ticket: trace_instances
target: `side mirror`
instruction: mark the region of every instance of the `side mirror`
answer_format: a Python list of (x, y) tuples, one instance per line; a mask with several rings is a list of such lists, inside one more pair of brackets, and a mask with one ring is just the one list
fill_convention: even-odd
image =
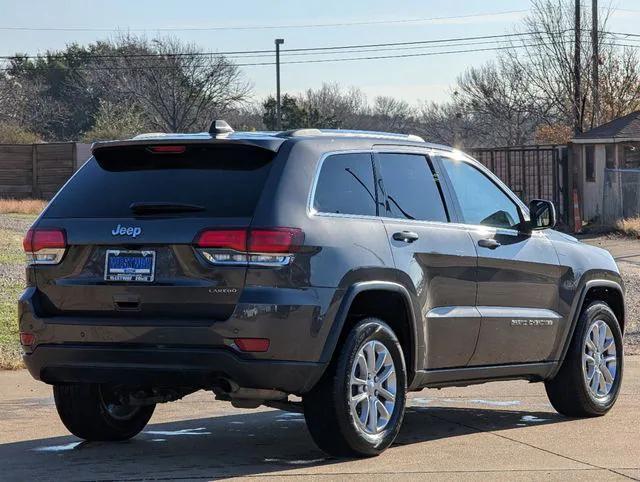
[(556, 224), (556, 211), (552, 202), (545, 200), (534, 199), (529, 204), (530, 217), (529, 228), (532, 230), (540, 230), (549, 228), (553, 228)]

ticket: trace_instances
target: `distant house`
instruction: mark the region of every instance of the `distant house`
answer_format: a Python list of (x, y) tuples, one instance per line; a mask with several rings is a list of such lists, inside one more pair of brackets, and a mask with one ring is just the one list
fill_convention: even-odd
[(636, 111), (623, 117), (618, 118), (573, 138), (575, 161), (577, 168), (577, 178), (575, 184), (578, 188), (583, 220), (612, 225), (618, 219), (640, 216), (640, 111)]

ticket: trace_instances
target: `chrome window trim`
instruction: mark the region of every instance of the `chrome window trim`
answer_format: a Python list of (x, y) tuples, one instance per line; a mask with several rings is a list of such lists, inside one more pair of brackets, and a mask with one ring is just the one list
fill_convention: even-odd
[[(307, 201), (307, 216), (312, 217), (323, 217), (368, 220), (375, 220), (440, 228), (451, 228), (481, 231), (490, 231), (494, 233), (514, 235), (522, 234), (520, 230), (477, 224), (471, 224), (455, 222), (448, 222), (421, 220), (413, 220), (389, 217), (340, 213), (330, 213), (316, 210), (313, 206), (320, 173), (325, 160), (331, 155), (364, 153), (373, 155), (377, 152), (434, 155), (445, 156), (451, 159), (466, 162), (476, 168), (480, 167), (480, 171), (492, 181), (517, 207), (525, 210), (522, 214), (528, 214), (528, 210), (519, 198), (511, 196), (508, 187), (488, 169), (476, 160), (461, 151), (451, 151), (419, 146), (385, 145), (377, 145), (372, 149), (363, 149), (328, 151), (322, 154), (315, 170), (311, 188)], [(533, 236), (534, 232), (526, 234)], [(543, 230), (536, 233), (543, 234)]]
[(356, 149), (352, 150), (347, 150), (329, 151), (322, 154), (316, 168), (313, 179), (311, 190), (310, 190), (307, 202), (307, 216), (314, 216), (318, 215), (332, 217), (342, 217), (370, 219), (378, 219), (378, 216), (335, 213), (329, 213), (315, 210), (314, 206), (315, 196), (321, 170), (324, 163), (327, 158), (333, 155), (346, 154), (367, 154), (372, 155), (373, 151), (370, 149)]

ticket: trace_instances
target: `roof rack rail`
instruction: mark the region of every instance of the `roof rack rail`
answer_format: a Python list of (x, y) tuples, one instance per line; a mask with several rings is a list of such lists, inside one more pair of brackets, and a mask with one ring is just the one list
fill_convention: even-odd
[(276, 135), (278, 137), (297, 137), (314, 136), (318, 136), (322, 135), (322, 130), (315, 128), (299, 128), (301, 129), (296, 129), (278, 132)]
[(359, 130), (327, 129), (305, 128), (279, 132), (275, 135), (278, 137), (302, 137), (325, 136), (358, 137), (393, 139), (399, 139), (416, 142), (424, 143), (426, 141), (419, 136), (411, 134), (404, 134), (383, 132)]
[(166, 137), (171, 135), (166, 133), (160, 132), (150, 132), (148, 133), (142, 133), (134, 136), (132, 139), (144, 139), (151, 138)]

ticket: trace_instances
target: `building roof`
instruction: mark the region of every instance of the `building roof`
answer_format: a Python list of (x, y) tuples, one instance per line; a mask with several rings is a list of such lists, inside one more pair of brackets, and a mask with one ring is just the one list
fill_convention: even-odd
[(617, 118), (609, 122), (588, 131), (575, 136), (574, 140), (595, 139), (629, 139), (640, 140), (640, 111), (635, 111), (625, 116)]

